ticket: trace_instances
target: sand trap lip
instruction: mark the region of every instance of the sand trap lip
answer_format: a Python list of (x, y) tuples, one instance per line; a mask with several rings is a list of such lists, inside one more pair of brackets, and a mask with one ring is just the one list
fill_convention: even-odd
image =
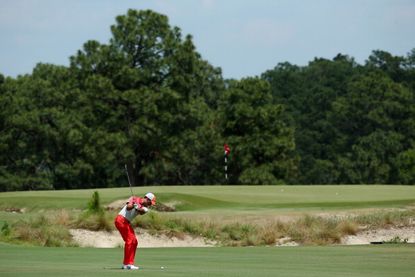
[[(215, 246), (215, 242), (207, 241), (202, 238), (196, 238), (186, 235), (181, 239), (175, 237), (171, 238), (165, 235), (160, 235), (154, 236), (144, 231), (136, 232), (139, 244), (138, 247), (143, 248), (177, 247), (210, 247)], [(113, 231), (109, 232), (103, 231), (93, 231), (81, 229), (69, 229), (75, 243), (82, 247), (107, 248), (123, 247), (124, 243), (118, 231)]]

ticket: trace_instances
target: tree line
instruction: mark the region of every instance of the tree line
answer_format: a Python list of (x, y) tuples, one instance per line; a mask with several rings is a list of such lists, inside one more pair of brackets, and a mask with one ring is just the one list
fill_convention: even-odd
[[(213, 66), (198, 53), (190, 35), (183, 36), (179, 28), (170, 26), (167, 17), (149, 10), (142, 11), (130, 10), (126, 14), (118, 16), (111, 28), (112, 36), (107, 45), (93, 40), (88, 41), (71, 57), (69, 66), (38, 63), (31, 73), (15, 78), (0, 76), (0, 190), (68, 189), (123, 186), (128, 185), (125, 172), (125, 164), (133, 185), (273, 184), (414, 184), (415, 177), (415, 48), (406, 57), (396, 56), (384, 51), (374, 50), (364, 65), (357, 64), (352, 57), (340, 54), (331, 60), (315, 58), (306, 67), (282, 63), (260, 75), (238, 80), (224, 80), (220, 68)], [(224, 143), (231, 147), (228, 164), (228, 180), (224, 174)]]

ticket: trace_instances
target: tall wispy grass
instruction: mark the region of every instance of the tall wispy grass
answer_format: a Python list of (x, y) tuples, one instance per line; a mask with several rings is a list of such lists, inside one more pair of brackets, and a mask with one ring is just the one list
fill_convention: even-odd
[[(290, 240), (302, 245), (323, 245), (340, 243), (343, 237), (356, 234), (362, 229), (374, 229), (415, 225), (415, 208), (403, 210), (378, 211), (370, 214), (351, 216), (316, 216), (306, 215), (289, 221), (265, 220), (254, 223), (246, 220), (237, 220), (233, 221), (216, 219), (206, 220), (197, 220), (178, 216), (172, 213), (151, 212), (145, 216), (138, 217), (133, 223), (134, 227), (144, 229), (153, 234), (164, 234), (172, 237), (183, 238), (187, 235), (200, 236), (224, 246), (234, 246), (277, 245)], [(100, 230), (110, 231), (115, 230), (113, 223), (117, 211), (106, 211), (100, 206), (99, 195), (94, 193), (89, 203), (88, 209), (83, 211), (65, 210), (54, 210), (41, 211), (29, 217), (13, 222), (4, 223), (0, 233), (0, 241), (15, 241), (47, 246), (73, 246), (72, 238), (69, 232), (70, 228), (81, 228), (95, 231)]]
[(63, 210), (55, 212), (46, 212), (29, 219), (14, 222), (9, 229), (7, 236), (2, 237), (3, 241), (16, 242), (21, 242), (31, 244), (51, 247), (66, 246), (77, 246), (72, 240), (72, 237), (67, 226), (70, 222), (70, 217), (68, 213)]
[(415, 208), (411, 209), (396, 211), (380, 211), (368, 214), (357, 216), (354, 219), (355, 222), (360, 225), (364, 225), (365, 227), (370, 229), (377, 228), (387, 228), (393, 226), (408, 226), (415, 223)]
[(173, 217), (159, 213), (151, 213), (135, 222), (136, 227), (151, 230), (155, 233), (160, 232), (183, 238), (183, 234), (189, 234), (197, 236), (202, 236), (210, 240), (218, 241), (221, 245), (232, 246), (273, 245), (278, 244), (280, 239), (291, 240), (304, 245), (323, 245), (340, 243), (343, 237), (350, 235), (356, 235), (361, 228), (369, 229), (374, 228), (386, 228), (392, 226), (407, 226), (414, 222), (415, 216), (415, 210), (408, 210), (406, 211), (396, 211), (378, 212), (370, 215), (366, 215), (343, 217), (317, 216), (305, 215), (297, 219), (288, 222), (276, 221), (265, 222), (261, 224), (252, 224), (248, 222), (243, 222), (225, 223), (214, 221), (197, 221), (189, 219)]
[(4, 223), (0, 235), (0, 241), (19, 242), (44, 246), (76, 246), (69, 231), (72, 228), (79, 228), (93, 230), (103, 230), (110, 231), (114, 229), (112, 222), (115, 215), (105, 211), (101, 206), (98, 192), (94, 192), (88, 204), (88, 208), (84, 211), (80, 212), (61, 209), (62, 210), (42, 210), (27, 218), (18, 220), (10, 224)]
[(112, 231), (114, 228), (113, 223), (113, 217), (111, 213), (106, 212), (101, 205), (99, 193), (96, 190), (92, 195), (88, 203), (88, 208), (80, 214), (77, 220), (72, 223), (72, 227), (77, 228), (86, 229), (94, 231), (103, 230), (108, 231)]

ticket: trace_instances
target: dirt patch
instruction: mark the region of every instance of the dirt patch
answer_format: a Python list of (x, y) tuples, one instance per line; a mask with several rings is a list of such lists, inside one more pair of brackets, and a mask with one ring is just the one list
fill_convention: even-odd
[(17, 208), (12, 207), (8, 208), (4, 208), (3, 211), (13, 213), (24, 213), (26, 212), (26, 208)]
[(175, 212), (176, 210), (176, 205), (178, 205), (181, 203), (177, 201), (174, 202), (164, 203), (162, 203), (160, 202), (156, 204), (155, 208), (157, 211), (164, 212)]
[(398, 239), (398, 240), (403, 241), (410, 243), (415, 243), (415, 226), (410, 226), (412, 227), (394, 228), (385, 229), (371, 230), (363, 231), (355, 235), (347, 236), (342, 239), (342, 244), (349, 245), (362, 245), (369, 244), (373, 242), (386, 242)]
[(121, 210), (126, 203), (128, 201), (125, 199), (121, 200), (118, 200), (113, 202), (109, 204), (105, 207), (107, 211), (108, 210)]
[(113, 232), (97, 231), (93, 231), (81, 229), (69, 229), (72, 236), (73, 241), (82, 247), (106, 248), (112, 248), (119, 247), (124, 244), (122, 239), (119, 234)]
[[(140, 248), (173, 247), (208, 247), (215, 246), (215, 243), (211, 241), (207, 241), (202, 238), (195, 238), (186, 234), (181, 238), (172, 237), (172, 238), (165, 235), (152, 235), (144, 231), (136, 231), (137, 236)], [(84, 247), (107, 248), (123, 247), (124, 243), (118, 231), (107, 232), (103, 231), (92, 231), (80, 229), (71, 229), (70, 232), (74, 240), (79, 246)]]
[(294, 246), (299, 246), (299, 244), (297, 242), (293, 241), (292, 240), (290, 237), (285, 237), (281, 238), (276, 242), (275, 246), (279, 247)]

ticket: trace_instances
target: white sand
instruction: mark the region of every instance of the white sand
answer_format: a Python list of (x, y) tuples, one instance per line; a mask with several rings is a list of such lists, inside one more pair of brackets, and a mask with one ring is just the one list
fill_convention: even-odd
[[(186, 235), (181, 239), (175, 237), (171, 238), (165, 235), (154, 236), (146, 232), (141, 231), (139, 232), (135, 231), (138, 239), (138, 247), (142, 248), (161, 247), (207, 247), (214, 246), (215, 243), (198, 237), (196, 238)], [(73, 239), (79, 246), (84, 247), (107, 248), (112, 248), (124, 246), (124, 243), (118, 231), (107, 232), (105, 231), (92, 231), (80, 229), (71, 229), (70, 232), (73, 237)]]
[(351, 245), (360, 245), (369, 244), (372, 242), (386, 242), (392, 240), (397, 237), (402, 241), (406, 239), (408, 243), (415, 243), (415, 226), (411, 226), (413, 227), (409, 227), (382, 229), (374, 230), (362, 231), (355, 235), (347, 236), (342, 240), (342, 244)]

